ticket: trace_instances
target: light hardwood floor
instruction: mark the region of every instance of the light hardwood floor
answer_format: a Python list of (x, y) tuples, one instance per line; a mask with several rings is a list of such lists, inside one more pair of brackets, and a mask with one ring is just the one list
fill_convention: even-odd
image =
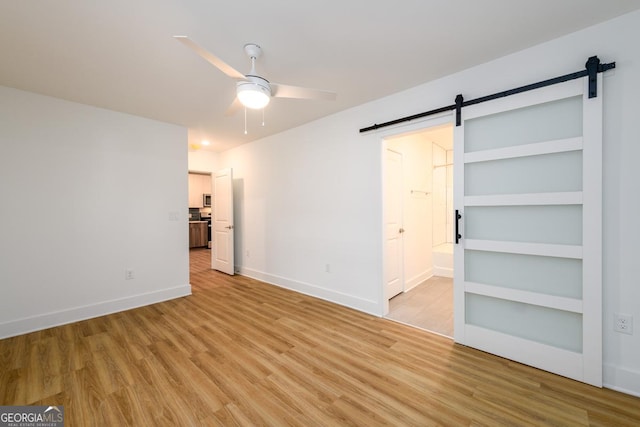
[(385, 425), (399, 426), (526, 425), (597, 425), (636, 426), (640, 424), (640, 399), (609, 390), (599, 389), (454, 344), (449, 339), (243, 277), (231, 277), (208, 270), (208, 249), (192, 251), (192, 296), (12, 338), (0, 340), (0, 405), (64, 405), (68, 426), (296, 425), (300, 426)]
[(434, 276), (406, 292), (396, 296), (389, 301), (389, 312), (387, 318), (444, 335), (448, 337), (453, 337), (453, 279)]

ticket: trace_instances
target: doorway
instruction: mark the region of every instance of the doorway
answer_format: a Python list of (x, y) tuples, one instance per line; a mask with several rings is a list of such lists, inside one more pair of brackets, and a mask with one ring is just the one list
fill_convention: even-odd
[(385, 247), (385, 298), (388, 302), (386, 318), (453, 338), (453, 127), (451, 123), (445, 123), (386, 137), (384, 141), (384, 188), (383, 192)]
[(209, 172), (193, 171), (191, 169), (188, 173), (188, 203), (189, 250), (190, 272), (199, 271), (204, 271), (211, 268), (211, 259), (212, 247), (211, 243), (212, 195), (212, 174)]

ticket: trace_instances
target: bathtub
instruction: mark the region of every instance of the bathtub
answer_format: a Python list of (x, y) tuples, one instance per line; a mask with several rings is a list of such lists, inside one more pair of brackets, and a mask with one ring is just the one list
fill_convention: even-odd
[(433, 270), (434, 276), (446, 277), (453, 278), (453, 243), (444, 243), (433, 247)]

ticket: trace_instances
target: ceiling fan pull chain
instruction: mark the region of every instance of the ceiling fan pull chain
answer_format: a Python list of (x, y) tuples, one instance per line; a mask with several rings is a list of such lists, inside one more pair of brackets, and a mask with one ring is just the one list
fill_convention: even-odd
[(247, 135), (247, 109), (245, 106), (244, 111), (244, 134)]
[(265, 108), (263, 108), (262, 111), (262, 125), (264, 128), (265, 124)]

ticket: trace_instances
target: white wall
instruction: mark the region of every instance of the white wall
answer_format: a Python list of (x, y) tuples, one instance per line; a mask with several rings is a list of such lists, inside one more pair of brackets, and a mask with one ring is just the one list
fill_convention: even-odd
[(205, 172), (214, 173), (218, 170), (217, 166), (218, 162), (218, 153), (213, 152), (204, 150), (200, 150), (196, 151), (188, 151), (188, 170), (192, 172)]
[(398, 138), (394, 138), (387, 141), (387, 147), (403, 154), (403, 211), (403, 228), (405, 232), (403, 236), (404, 279), (405, 285), (403, 290), (407, 291), (433, 276), (433, 262), (432, 249), (433, 243), (432, 220), (432, 200), (432, 156), (431, 143), (423, 134), (415, 133)]
[(244, 274), (334, 301), (372, 313), (378, 312), (381, 293), (381, 259), (380, 246), (381, 204), (380, 143), (364, 145), (354, 128), (354, 118), (347, 117), (328, 122), (320, 121), (222, 153), (220, 157), (221, 167), (234, 167), (235, 226), (236, 234), (236, 263)]
[[(186, 129), (176, 126), (4, 87), (0, 87), (0, 257), (0, 338), (190, 294), (188, 263)], [(135, 279), (125, 280), (125, 269), (134, 269)]]
[(445, 149), (436, 144), (430, 144), (433, 152), (433, 186), (432, 190), (433, 206), (433, 247), (447, 242), (447, 213), (448, 215), (447, 204), (448, 197), (447, 188), (447, 153)]
[[(237, 261), (244, 273), (379, 315), (383, 309), (382, 277), (381, 186), (382, 138), (399, 129), (358, 134), (359, 128), (451, 104), (459, 92), (469, 99), (583, 69), (586, 58), (597, 53), (604, 62), (617, 61), (618, 68), (605, 76), (604, 161), (604, 341), (605, 383), (609, 386), (640, 394), (640, 268), (637, 245), (640, 235), (638, 185), (640, 173), (637, 163), (640, 158), (640, 119), (640, 50), (636, 47), (640, 36), (640, 11), (611, 21), (376, 101), (221, 154), (221, 167), (235, 167), (236, 187)], [(632, 314), (636, 321), (636, 334), (631, 336), (612, 332), (613, 312)], [(325, 272), (325, 264), (330, 264), (330, 272)]]
[(454, 159), (453, 154), (453, 150), (446, 150), (446, 182), (445, 186), (446, 196), (446, 217), (445, 221), (446, 225), (446, 235), (445, 239), (447, 243), (453, 243), (454, 241), (454, 199), (453, 185), (454, 173), (453, 165)]

